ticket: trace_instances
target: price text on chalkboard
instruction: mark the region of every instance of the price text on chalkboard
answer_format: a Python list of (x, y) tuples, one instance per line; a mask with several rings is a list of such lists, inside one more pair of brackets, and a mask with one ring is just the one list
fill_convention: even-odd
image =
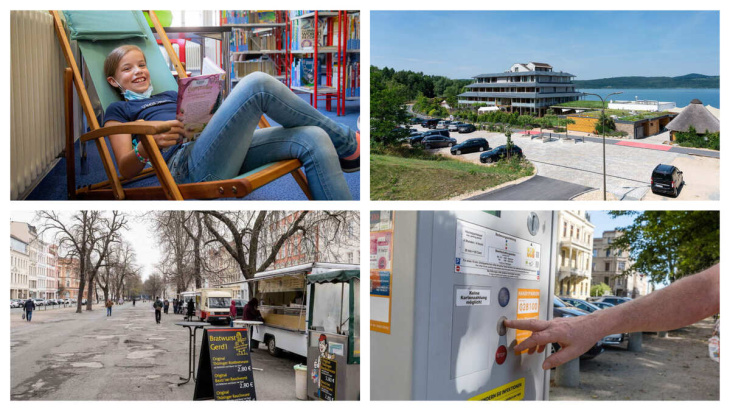
[(320, 358), (320, 385), (319, 398), (326, 401), (334, 401), (336, 392), (336, 370), (337, 364), (335, 360)]
[(194, 400), (204, 400), (208, 399), (223, 400), (256, 400), (252, 363), (250, 356), (247, 328), (226, 328), (224, 329), (208, 329), (204, 331), (202, 346), (198, 367), (198, 375), (195, 389)]

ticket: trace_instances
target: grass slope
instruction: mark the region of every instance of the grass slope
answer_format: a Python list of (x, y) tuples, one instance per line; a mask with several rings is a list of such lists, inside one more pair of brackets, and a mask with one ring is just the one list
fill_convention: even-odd
[(533, 166), (527, 161), (501, 161), (491, 166), (469, 163), (440, 156), (413, 158), (379, 154), (371, 154), (371, 199), (399, 201), (408, 200), (445, 200), (465, 193), (486, 189), (533, 174)]

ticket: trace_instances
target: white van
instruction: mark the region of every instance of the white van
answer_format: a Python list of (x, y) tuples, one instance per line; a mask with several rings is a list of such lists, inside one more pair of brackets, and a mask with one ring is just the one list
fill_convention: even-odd
[(190, 292), (186, 292), (180, 293), (185, 303), (184, 312), (186, 309), (188, 300), (192, 298), (195, 303), (195, 315), (201, 321), (205, 321), (211, 323), (215, 322), (226, 323), (230, 323), (230, 308), (231, 300), (234, 294), (234, 290), (230, 288), (205, 288)]

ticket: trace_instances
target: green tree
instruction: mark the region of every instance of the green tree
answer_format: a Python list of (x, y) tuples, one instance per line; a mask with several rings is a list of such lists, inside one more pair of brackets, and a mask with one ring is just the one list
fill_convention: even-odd
[(512, 132), (512, 130), (508, 127), (507, 127), (504, 133), (506, 139), (507, 159), (509, 160), (511, 157), (511, 150), (513, 146), (513, 143), (511, 138)]
[(523, 129), (527, 130), (527, 128), (528, 124), (532, 124), (535, 120), (534, 116), (528, 115), (520, 115), (517, 119), (517, 123), (521, 125)]
[(593, 297), (597, 297), (610, 294), (611, 292), (611, 287), (604, 283), (600, 283), (592, 286), (591, 285), (590, 294)]
[(609, 134), (616, 129), (614, 120), (608, 115), (604, 112), (601, 113), (595, 127), (595, 132), (599, 135), (604, 134), (605, 129), (605, 134)]
[(636, 272), (646, 274), (654, 282), (671, 283), (684, 276), (693, 274), (710, 267), (720, 260), (720, 218), (719, 211), (698, 211), (610, 211), (611, 216), (636, 216), (632, 224), (628, 226), (616, 229), (624, 233), (612, 242), (612, 249), (630, 251), (630, 256), (635, 262), (624, 274)]
[(374, 142), (387, 146), (397, 144), (402, 137), (408, 132), (404, 128), (395, 133), (396, 128), (408, 122), (409, 116), (405, 106), (406, 98), (405, 87), (392, 81), (384, 81), (384, 76), (377, 68), (371, 67), (371, 94), (370, 98), (371, 102), (371, 137)]

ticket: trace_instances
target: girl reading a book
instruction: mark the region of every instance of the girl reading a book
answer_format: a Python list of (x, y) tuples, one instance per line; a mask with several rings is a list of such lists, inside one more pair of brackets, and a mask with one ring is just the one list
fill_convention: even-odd
[[(351, 195), (343, 174), (359, 170), (359, 133), (328, 118), (298, 97), (279, 81), (266, 74), (257, 72), (243, 78), (221, 105), (196, 141), (183, 143), (183, 123), (176, 119), (177, 92), (171, 91), (154, 94), (144, 54), (137, 46), (119, 46), (107, 56), (104, 67), (108, 83), (121, 92), (126, 100), (110, 104), (105, 113), (105, 126), (140, 120), (157, 121), (168, 121), (172, 127), (170, 131), (153, 136), (175, 180), (178, 184), (230, 179), (271, 162), (296, 158), (303, 162), (312, 196), (317, 200), (351, 200)], [(149, 155), (131, 134), (109, 135), (120, 173), (127, 179), (138, 175), (148, 162)], [(282, 126), (257, 129), (258, 120), (264, 113)]]

